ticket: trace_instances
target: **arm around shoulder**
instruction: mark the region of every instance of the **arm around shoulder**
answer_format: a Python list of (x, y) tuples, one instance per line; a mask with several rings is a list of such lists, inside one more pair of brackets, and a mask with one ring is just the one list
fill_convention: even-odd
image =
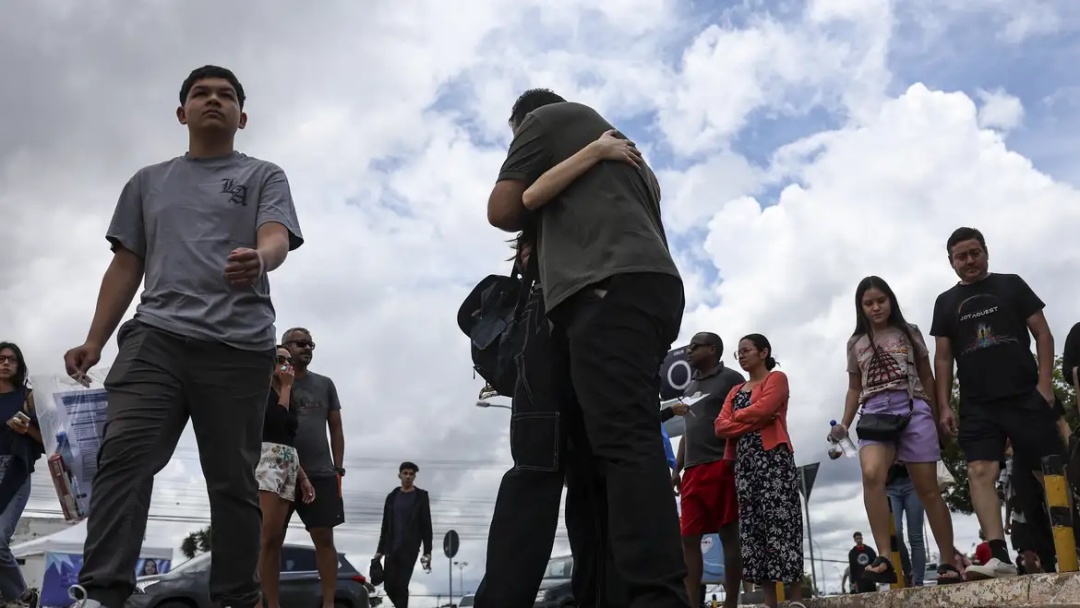
[(787, 403), (789, 398), (789, 386), (786, 374), (777, 370), (770, 373), (757, 388), (756, 394), (752, 393), (752, 401), (751, 406), (734, 413), (734, 421), (760, 426), (771, 421), (776, 418)]

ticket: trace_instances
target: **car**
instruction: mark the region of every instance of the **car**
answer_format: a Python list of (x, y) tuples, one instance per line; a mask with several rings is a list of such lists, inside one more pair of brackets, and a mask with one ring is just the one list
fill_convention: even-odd
[(573, 556), (558, 556), (550, 560), (535, 601), (534, 608), (575, 608), (577, 605), (572, 593), (571, 580), (573, 569)]
[[(208, 591), (211, 553), (203, 553), (179, 565), (168, 573), (139, 577), (136, 581), (136, 591), (126, 603), (124, 608), (213, 608)], [(302, 545), (286, 544), (282, 550), (280, 585), (280, 603), (291, 608), (321, 608), (322, 599), (314, 547)], [(371, 595), (375, 590), (362, 574), (349, 563), (344, 554), (338, 553), (338, 576), (334, 608), (369, 608)]]

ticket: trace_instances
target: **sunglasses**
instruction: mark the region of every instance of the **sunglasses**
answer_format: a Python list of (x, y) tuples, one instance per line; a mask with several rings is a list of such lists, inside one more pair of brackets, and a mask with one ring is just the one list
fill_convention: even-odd
[(304, 348), (308, 348), (314, 350), (316, 346), (314, 342), (305, 340), (295, 340), (288, 343), (303, 349)]
[(286, 363), (290, 364), (292, 363), (292, 359), (291, 357), (279, 356), (281, 355), (277, 356), (277, 362), (280, 364), (286, 364)]

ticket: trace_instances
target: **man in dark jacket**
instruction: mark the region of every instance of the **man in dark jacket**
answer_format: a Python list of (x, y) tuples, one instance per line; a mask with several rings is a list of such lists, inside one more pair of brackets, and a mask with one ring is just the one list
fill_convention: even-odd
[(409, 584), (422, 544), (424, 553), (421, 560), (425, 569), (430, 571), (432, 544), (432, 524), (429, 493), (413, 485), (419, 467), (411, 462), (403, 462), (399, 468), (400, 487), (392, 491), (386, 499), (376, 558), (386, 557), (384, 568), (384, 590), (395, 608), (408, 608)]

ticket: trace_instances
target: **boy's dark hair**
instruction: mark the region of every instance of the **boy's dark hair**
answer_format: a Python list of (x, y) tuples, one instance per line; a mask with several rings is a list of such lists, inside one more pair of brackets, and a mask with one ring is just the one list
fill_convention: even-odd
[(415, 463), (408, 461), (404, 461), (406, 462), (402, 462), (399, 468), (399, 474), (407, 470), (410, 470), (416, 473), (419, 471), (419, 467)]
[(951, 260), (952, 254), (952, 248), (958, 243), (972, 239), (977, 240), (985, 252), (986, 248), (985, 236), (977, 229), (969, 227), (962, 227), (957, 229), (952, 233), (947, 241), (947, 251)]
[(517, 99), (513, 106), (509, 122), (511, 126), (515, 128), (519, 126), (526, 116), (535, 109), (551, 104), (556, 103), (565, 102), (566, 100), (549, 89), (543, 88), (535, 88), (526, 91)]
[(246, 99), (243, 87), (233, 72), (226, 68), (210, 65), (206, 65), (192, 71), (182, 84), (179, 94), (179, 100), (181, 105), (185, 104), (192, 88), (200, 80), (211, 78), (218, 78), (223, 79), (229, 82), (235, 90), (238, 104), (242, 110)]

